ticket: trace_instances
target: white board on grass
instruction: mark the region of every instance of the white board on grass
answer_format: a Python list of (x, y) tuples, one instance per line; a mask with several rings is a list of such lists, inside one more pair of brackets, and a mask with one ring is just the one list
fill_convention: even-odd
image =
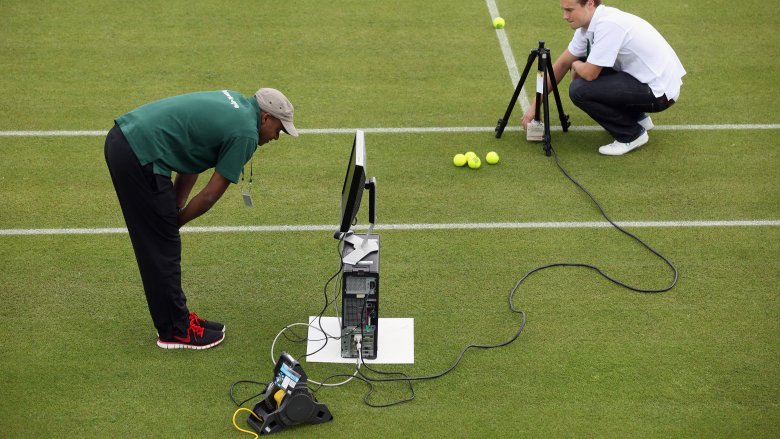
[[(377, 359), (364, 359), (367, 364), (414, 364), (414, 318), (383, 318), (379, 317)], [(313, 354), (309, 355), (322, 347), (324, 338), (319, 328), (320, 324), (316, 316), (309, 316), (307, 352), (306, 362), (338, 363), (356, 363), (356, 358), (341, 358), (341, 345), (340, 340), (330, 339), (324, 348)], [(340, 322), (337, 317), (322, 317), (321, 321), (322, 329), (331, 336), (339, 336), (341, 329)]]

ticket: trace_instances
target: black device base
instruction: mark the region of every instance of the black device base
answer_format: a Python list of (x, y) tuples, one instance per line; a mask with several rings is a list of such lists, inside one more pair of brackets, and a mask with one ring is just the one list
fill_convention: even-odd
[(539, 41), (538, 47), (530, 52), (527, 62), (520, 79), (511, 98), (503, 118), (499, 118), (495, 130), (497, 139), (501, 137), (531, 68), (536, 58), (539, 58), (537, 74), (542, 80), (542, 90), (537, 89), (536, 94), (535, 121), (540, 121), (540, 108), (544, 113), (544, 130), (543, 143), (546, 156), (550, 156), (552, 148), (549, 121), (549, 108), (547, 80), (549, 76), (563, 132), (567, 132), (570, 125), (569, 116), (564, 114), (550, 55), (550, 50), (544, 47), (544, 41)]
[(326, 405), (320, 403), (313, 396), (308, 388), (308, 379), (299, 363), (288, 354), (283, 352), (276, 364), (274, 371), (275, 378), (268, 386), (261, 401), (256, 404), (252, 410), (253, 414), (248, 416), (247, 424), (260, 434), (270, 434), (278, 432), (286, 427), (301, 424), (316, 424), (331, 421), (333, 417)]

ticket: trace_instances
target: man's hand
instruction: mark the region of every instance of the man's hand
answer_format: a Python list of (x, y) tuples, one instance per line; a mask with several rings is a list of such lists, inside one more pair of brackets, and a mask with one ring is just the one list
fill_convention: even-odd
[[(574, 71), (572, 67), (573, 62), (578, 59), (567, 50), (566, 48), (563, 52), (553, 64), (553, 70), (556, 81), (556, 85), (562, 80), (566, 73), (570, 71), (574, 74)], [(523, 129), (527, 131), (527, 125), (533, 120), (535, 113), (535, 97), (529, 108), (523, 116), (522, 121)], [(548, 77), (548, 93), (552, 91), (553, 84), (552, 83), (551, 78)]]
[(580, 78), (576, 71), (575, 70), (573, 64), (572, 67), (570, 71), (571, 73), (571, 81), (573, 81), (579, 78)]
[(534, 119), (535, 113), (535, 103), (532, 103), (532, 104), (523, 116), (522, 121), (522, 125), (524, 130), (527, 130), (527, 127), (530, 122)]

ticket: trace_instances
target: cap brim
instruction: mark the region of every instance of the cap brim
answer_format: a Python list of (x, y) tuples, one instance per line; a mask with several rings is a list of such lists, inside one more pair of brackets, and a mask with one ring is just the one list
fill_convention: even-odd
[(298, 137), (298, 134), (299, 135), (297, 130), (294, 126), (292, 122), (282, 121), (283, 130), (284, 132), (293, 137)]

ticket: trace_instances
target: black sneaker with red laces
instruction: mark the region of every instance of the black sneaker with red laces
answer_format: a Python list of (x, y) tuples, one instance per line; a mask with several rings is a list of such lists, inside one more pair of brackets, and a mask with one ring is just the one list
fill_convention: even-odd
[(222, 332), (223, 334), (225, 331), (225, 325), (221, 323), (202, 319), (194, 311), (189, 313), (190, 324), (195, 324), (204, 327), (205, 329), (209, 329)]
[(202, 326), (195, 324), (192, 318), (190, 324), (184, 334), (180, 334), (175, 330), (171, 337), (166, 339), (158, 338), (157, 345), (164, 349), (207, 349), (217, 345), (223, 341), (225, 336), (223, 332), (206, 328)]

